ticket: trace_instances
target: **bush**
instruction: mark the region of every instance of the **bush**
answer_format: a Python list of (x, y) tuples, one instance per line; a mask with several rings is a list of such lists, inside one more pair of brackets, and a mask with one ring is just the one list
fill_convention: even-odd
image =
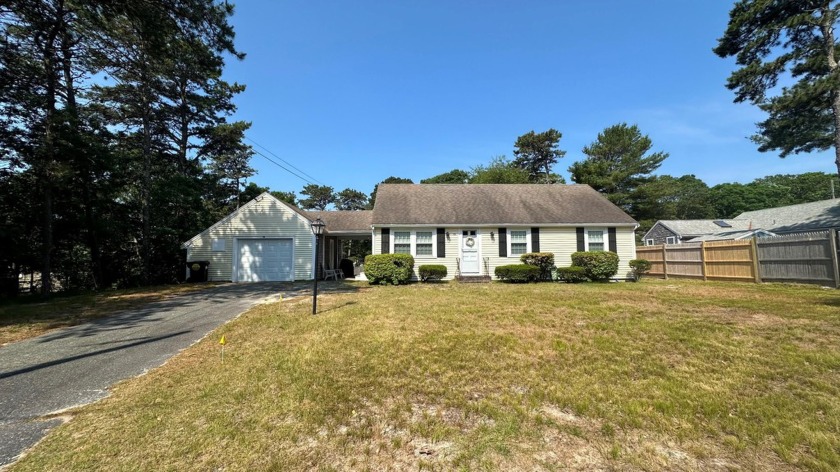
[(650, 270), (652, 266), (651, 262), (645, 259), (635, 259), (628, 262), (632, 271), (635, 281), (639, 281), (641, 279), (642, 275), (646, 273)]
[(534, 266), (525, 264), (513, 264), (513, 265), (496, 266), (495, 273), (496, 277), (506, 282), (519, 283), (523, 283), (537, 281), (540, 276), (540, 269)]
[(539, 268), (539, 280), (552, 280), (552, 272), (554, 269), (554, 254), (549, 252), (539, 252), (537, 253), (528, 253), (521, 255), (520, 260), (525, 264)]
[(585, 282), (589, 280), (586, 275), (583, 267), (573, 266), (568, 267), (556, 268), (556, 273), (558, 280), (568, 283), (576, 283)]
[(446, 266), (442, 265), (421, 265), (418, 269), (418, 275), (421, 281), (425, 282), (435, 280), (439, 280), (445, 278), (447, 275), (447, 270)]
[(379, 254), (377, 255), (368, 255), (365, 259), (365, 275), (371, 284), (380, 284), (385, 285), (390, 283), (396, 285), (407, 283), (410, 279), (413, 272), (414, 259), (411, 255), (405, 254)]
[(617, 254), (613, 252), (603, 251), (590, 251), (586, 252), (574, 252), (571, 256), (573, 266), (582, 267), (587, 278), (594, 281), (606, 281), (618, 272), (618, 266), (619, 258)]

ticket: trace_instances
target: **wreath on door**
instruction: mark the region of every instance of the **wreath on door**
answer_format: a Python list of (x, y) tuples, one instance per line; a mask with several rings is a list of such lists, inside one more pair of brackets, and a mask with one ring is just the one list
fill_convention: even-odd
[(471, 248), (475, 245), (475, 241), (474, 238), (470, 237), (468, 237), (465, 242), (466, 246)]

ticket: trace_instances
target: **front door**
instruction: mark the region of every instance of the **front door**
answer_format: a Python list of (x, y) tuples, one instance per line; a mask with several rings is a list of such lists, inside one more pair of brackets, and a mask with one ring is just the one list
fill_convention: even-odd
[(461, 273), (465, 275), (479, 275), (480, 271), (479, 252), (480, 249), (477, 234), (477, 230), (463, 230), (462, 234), (461, 249)]

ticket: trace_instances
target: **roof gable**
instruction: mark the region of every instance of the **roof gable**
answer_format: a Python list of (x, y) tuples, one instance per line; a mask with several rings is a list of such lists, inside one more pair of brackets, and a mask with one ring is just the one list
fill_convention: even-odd
[(481, 225), (494, 224), (505, 225), (570, 224), (637, 225), (635, 220), (588, 185), (524, 184), (379, 184), (372, 220), (373, 225)]

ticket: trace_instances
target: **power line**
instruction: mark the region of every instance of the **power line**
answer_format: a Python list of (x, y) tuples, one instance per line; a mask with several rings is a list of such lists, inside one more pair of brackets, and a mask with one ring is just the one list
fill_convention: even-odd
[(309, 184), (314, 184), (313, 182), (306, 178), (285, 167), (279, 163), (270, 158), (264, 154), (257, 150), (254, 150), (255, 153), (263, 157), (287, 172), (299, 178), (305, 182)]
[[(261, 148), (267, 152), (304, 176), (305, 176), (309, 179), (307, 179), (287, 169), (281, 165), (273, 161), (277, 165), (311, 184), (313, 183), (313, 181), (319, 184), (325, 185), (317, 179), (306, 173), (289, 162), (274, 153), (251, 138), (246, 136), (244, 137), (250, 141), (257, 146)], [(259, 154), (271, 161), (271, 159), (255, 150)]]

